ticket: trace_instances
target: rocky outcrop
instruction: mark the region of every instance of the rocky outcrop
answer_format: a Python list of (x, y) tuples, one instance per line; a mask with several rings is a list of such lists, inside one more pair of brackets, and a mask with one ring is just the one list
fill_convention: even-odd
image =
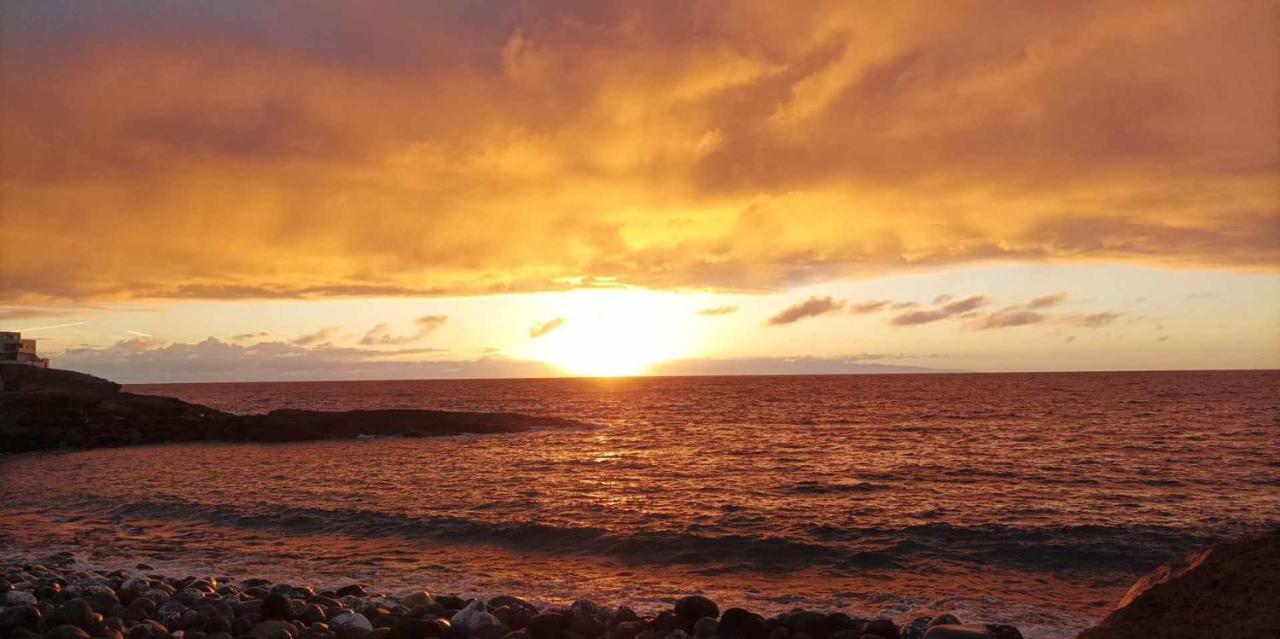
[[(889, 618), (865, 619), (838, 612), (796, 610), (768, 617), (739, 608), (720, 609), (712, 600), (696, 595), (678, 599), (673, 607), (641, 614), (624, 605), (613, 606), (579, 598), (572, 605), (540, 608), (521, 598), (508, 595), (468, 600), (452, 595), (431, 595), (423, 589), (402, 597), (385, 595), (357, 583), (330, 590), (250, 578), (239, 581), (225, 577), (175, 578), (148, 572), (94, 570), (77, 562), (66, 552), (33, 563), (0, 566), (0, 636), (31, 639), (104, 637), (118, 639), (169, 638), (231, 639), (236, 636), (261, 639), (918, 639), (925, 626), (901, 625)], [(1023, 639), (1018, 630), (1009, 626), (932, 624), (925, 637), (949, 639)], [(696, 616), (691, 632), (680, 627)], [(959, 621), (947, 614), (935, 617), (942, 621)], [(927, 626), (932, 617), (921, 617)]]
[(1223, 543), (1186, 559), (1160, 568), (1137, 582), (1121, 601), (1121, 605), (1097, 626), (1081, 633), (1077, 639), (1129, 639), (1139, 637), (1153, 639), (1197, 638), (1211, 636), (1230, 637), (1242, 639), (1280, 639), (1280, 529), (1259, 538)]
[(518, 432), (539, 428), (585, 427), (572, 420), (505, 413), (480, 413), (399, 409), (332, 412), (297, 410), (279, 410), (260, 415), (235, 415), (173, 398), (125, 393), (113, 382), (75, 372), (11, 365), (0, 367), (0, 453), (199, 441), (280, 442), (395, 435), (419, 437), (468, 433), (484, 434)]

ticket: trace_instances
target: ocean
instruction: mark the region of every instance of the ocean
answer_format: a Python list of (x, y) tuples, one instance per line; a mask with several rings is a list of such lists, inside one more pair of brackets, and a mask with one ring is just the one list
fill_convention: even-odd
[(29, 557), (69, 549), (91, 564), (120, 568), (143, 561), (168, 574), (257, 576), (335, 586), (357, 580), (392, 593), (414, 588), (471, 595), (517, 594), (548, 604), (584, 598), (654, 610), (689, 592), (768, 613), (804, 606), (861, 615), (953, 612), (965, 620), (1014, 623), (1030, 638), (1066, 638), (1104, 616), (1138, 575), (1220, 540), (1263, 530), (1280, 522), (1280, 371), (904, 375), (187, 384), (129, 386), (129, 392), (168, 395), (243, 414), (287, 407), (329, 410), (396, 407), (515, 412), (573, 418), (599, 427), (497, 435), (278, 444), (193, 444), (17, 456), (0, 461), (0, 553)]

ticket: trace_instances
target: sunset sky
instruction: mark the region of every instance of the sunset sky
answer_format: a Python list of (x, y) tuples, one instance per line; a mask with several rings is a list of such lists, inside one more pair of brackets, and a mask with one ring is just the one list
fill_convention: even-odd
[(6, 2), (0, 12), (0, 328), (35, 336), (53, 364), (130, 381), (174, 381), (654, 374), (859, 372), (891, 366), (983, 371), (1280, 367), (1280, 4), (1273, 2), (549, 2)]

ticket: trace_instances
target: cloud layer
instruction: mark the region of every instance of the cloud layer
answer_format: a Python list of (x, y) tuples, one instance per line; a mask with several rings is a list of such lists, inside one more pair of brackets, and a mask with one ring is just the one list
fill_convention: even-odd
[(0, 301), (146, 297), (255, 298), (471, 293), (557, 289), (585, 282), (755, 291), (850, 275), (986, 260), (1099, 260), (1275, 271), (1280, 262), (1280, 15), (1269, 2), (1170, 2), (1153, 12), (1145, 2), (991, 4), (978, 11), (962, 3), (814, 3), (804, 12), (776, 3), (605, 3), (556, 0), (525, 5), (504, 2), (380, 3), (374, 8), (336, 2), (118, 5), (24, 3), (7, 8), (0, 39), (4, 117), (0, 127), (0, 212), (8, 233), (0, 261)]

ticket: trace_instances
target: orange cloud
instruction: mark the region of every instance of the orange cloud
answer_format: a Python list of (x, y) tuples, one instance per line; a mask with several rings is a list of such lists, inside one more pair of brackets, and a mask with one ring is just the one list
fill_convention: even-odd
[(561, 327), (567, 320), (562, 317), (558, 317), (544, 322), (537, 322), (533, 324), (529, 330), (529, 337), (535, 339), (543, 336)]
[(768, 319), (767, 325), (775, 326), (791, 324), (808, 317), (813, 317), (838, 311), (844, 308), (846, 303), (842, 300), (835, 300), (831, 297), (811, 297), (803, 302), (794, 304)]
[(1172, 2), (1153, 12), (1146, 3), (992, 5), (977, 13), (962, 5), (817, 3), (803, 13), (769, 2), (609, 5), (562, 1), (481, 11), (447, 3), (380, 5), (376, 11), (341, 3), (153, 7), (84, 14), (56, 4), (27, 3), (5, 13), (0, 58), (4, 110), (0, 130), (0, 216), (8, 232), (0, 261), (0, 302), (146, 297), (255, 298), (483, 293), (558, 289), (593, 282), (756, 291), (845, 276), (990, 260), (1111, 261), (1275, 271), (1280, 259), (1280, 16), (1268, 2)]
[(696, 314), (703, 316), (721, 316), (735, 313), (739, 310), (737, 306), (733, 305), (724, 305), (722, 306), (713, 307), (702, 309), (697, 311)]
[(427, 315), (416, 319), (417, 330), (413, 334), (398, 335), (392, 334), (390, 325), (386, 323), (379, 323), (369, 330), (359, 343), (364, 346), (377, 345), (403, 345), (419, 341), (440, 328), (447, 322), (449, 316), (441, 315)]

